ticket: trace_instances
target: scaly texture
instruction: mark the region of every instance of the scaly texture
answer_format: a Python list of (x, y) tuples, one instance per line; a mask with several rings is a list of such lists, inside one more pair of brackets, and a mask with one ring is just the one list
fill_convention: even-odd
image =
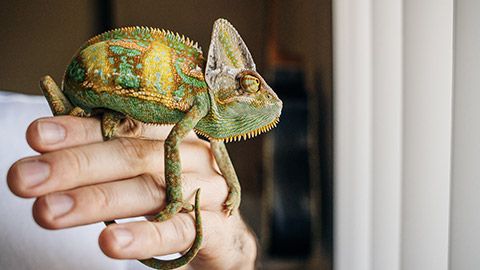
[(203, 57), (201, 49), (189, 39), (169, 31), (143, 27), (129, 27), (112, 30), (88, 40), (75, 54), (66, 70), (61, 91), (49, 76), (42, 77), (40, 84), (54, 115), (88, 116), (94, 113), (102, 113), (102, 133), (107, 140), (114, 136), (122, 119), (128, 116), (146, 123), (174, 125), (164, 144), (167, 205), (156, 217), (155, 221), (166, 221), (181, 210), (190, 211), (195, 210), (196, 222), (196, 238), (188, 252), (180, 258), (172, 261), (161, 261), (156, 259), (140, 260), (144, 264), (159, 269), (172, 269), (190, 262), (199, 251), (203, 237), (199, 206), (199, 191), (196, 192), (195, 207), (183, 199), (181, 185), (180, 143), (191, 130), (209, 138), (214, 156), (229, 188), (229, 193), (225, 203), (225, 213), (230, 215), (239, 208), (240, 200), (240, 186), (224, 142), (250, 138), (268, 130), (277, 124), (283, 103), (257, 72), (252, 57), (240, 36), (230, 23), (223, 19), (218, 19), (214, 24), (207, 62)]

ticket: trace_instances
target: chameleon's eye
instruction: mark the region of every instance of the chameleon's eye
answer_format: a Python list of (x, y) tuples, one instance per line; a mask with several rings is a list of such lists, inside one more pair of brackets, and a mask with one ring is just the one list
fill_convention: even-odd
[(259, 78), (255, 76), (250, 74), (246, 74), (240, 78), (240, 84), (243, 90), (247, 92), (253, 93), (258, 91), (260, 88), (260, 82)]

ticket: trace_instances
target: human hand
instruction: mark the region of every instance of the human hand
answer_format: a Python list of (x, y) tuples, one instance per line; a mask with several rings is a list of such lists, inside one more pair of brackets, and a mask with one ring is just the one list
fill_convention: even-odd
[[(163, 141), (171, 127), (144, 125), (128, 118), (113, 140), (103, 141), (99, 119), (64, 116), (58, 117), (38, 119), (31, 124), (26, 133), (28, 144), (41, 155), (24, 158), (13, 164), (8, 173), (7, 180), (11, 191), (18, 196), (26, 198), (37, 198), (33, 208), (33, 217), (39, 225), (48, 229), (60, 229), (103, 221), (158, 213), (166, 204), (163, 152)], [(201, 188), (200, 206), (203, 224), (204, 238), (201, 249), (189, 266), (197, 269), (253, 269), (256, 252), (255, 239), (238, 213), (230, 217), (225, 217), (223, 205), (228, 193), (226, 182), (219, 173), (207, 143), (199, 139), (192, 133), (182, 142), (180, 150), (182, 166), (182, 189), (184, 198), (192, 202), (196, 189)], [(186, 251), (195, 239), (194, 213), (179, 213), (168, 221), (154, 222), (142, 221), (110, 225), (99, 235), (99, 245), (107, 256), (119, 259), (146, 259), (154, 256)]]

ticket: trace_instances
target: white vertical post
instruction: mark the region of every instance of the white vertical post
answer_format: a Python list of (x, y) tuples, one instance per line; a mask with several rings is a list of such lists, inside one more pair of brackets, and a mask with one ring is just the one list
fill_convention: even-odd
[(339, 270), (371, 270), (371, 222), (372, 178), (371, 151), (372, 137), (371, 133), (372, 119), (372, 75), (371, 0), (347, 0), (333, 2), (334, 16), (334, 61), (335, 65), (334, 78), (335, 87), (334, 96), (334, 111), (335, 125), (334, 138), (335, 166), (334, 173), (335, 191), (334, 195), (335, 231), (334, 242), (335, 240), (334, 260), (335, 268)]
[(480, 258), (479, 254), (480, 246), (480, 143), (480, 50), (480, 1), (470, 0), (457, 0), (455, 10), (455, 60), (454, 65), (455, 69), (454, 86), (454, 114), (452, 166), (452, 196), (450, 246), (450, 270), (461, 270), (480, 269)]
[(375, 0), (372, 13), (373, 43), (373, 121), (372, 144), (373, 155), (372, 164), (372, 196), (373, 200), (372, 207), (372, 269), (379, 270), (400, 270), (400, 250), (402, 171), (402, 156), (403, 68), (403, 0)]
[(453, 0), (405, 0), (404, 9), (404, 51), (403, 162), (402, 209), (402, 234), (401, 261), (402, 269), (417, 270), (431, 269), (442, 270), (448, 269), (449, 228), (451, 141), (453, 69)]
[(402, 0), (384, 0), (354, 1), (336, 1), (334, 6), (335, 22), (335, 106), (335, 186), (336, 221), (335, 268), (341, 270), (370, 269), (400, 269), (400, 235), (401, 165), (402, 107), (402, 67)]
[(448, 269), (450, 184), (453, 54), (453, 0), (336, 0), (334, 4), (334, 91), (335, 207), (335, 270), (389, 269)]

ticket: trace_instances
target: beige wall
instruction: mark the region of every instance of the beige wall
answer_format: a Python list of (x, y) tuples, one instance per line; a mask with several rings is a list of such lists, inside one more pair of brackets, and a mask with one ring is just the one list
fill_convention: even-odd
[[(46, 0), (48, 1), (1, 1), (0, 6), (0, 60), (0, 89), (4, 90), (38, 94), (37, 80), (41, 75), (50, 74), (60, 83), (65, 67), (73, 54), (83, 42), (98, 32), (94, 0), (76, 1)], [(198, 42), (207, 53), (213, 21), (219, 17), (227, 18), (239, 31), (250, 49), (255, 60), (261, 70), (265, 65), (266, 18), (269, 9), (267, 1), (257, 1), (253, 0), (233, 1), (208, 0), (204, 1), (156, 1), (152, 0), (136, 2), (124, 0), (113, 1), (113, 23), (115, 27), (133, 25), (143, 25), (169, 29), (185, 35)], [(280, 43), (282, 47), (301, 56), (306, 60), (311, 88), (314, 74), (321, 74), (324, 89), (331, 89), (331, 29), (330, 1), (285, 1), (280, 1), (279, 24), (281, 30), (279, 31)]]
[(59, 83), (66, 66), (72, 55), (77, 49), (91, 34), (94, 29), (94, 23), (91, 12), (92, 4), (88, 1), (56, 1), (2, 1), (0, 5), (0, 62), (0, 90), (14, 91), (32, 94), (41, 94), (37, 84), (39, 77), (50, 73)]

